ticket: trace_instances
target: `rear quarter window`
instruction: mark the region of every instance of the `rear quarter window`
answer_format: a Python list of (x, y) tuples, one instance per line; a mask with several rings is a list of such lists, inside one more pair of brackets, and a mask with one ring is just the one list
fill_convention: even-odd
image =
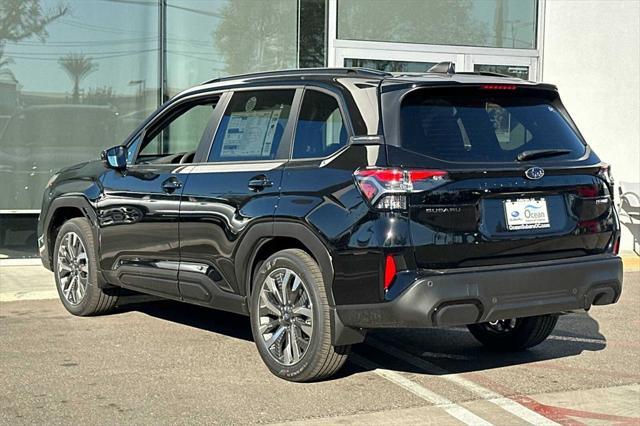
[(446, 94), (424, 90), (417, 90), (407, 95), (401, 105), (401, 148), (426, 156), (452, 162), (514, 162), (520, 152), (532, 150), (564, 149), (570, 152), (552, 159), (578, 158), (585, 153), (585, 145), (564, 116), (561, 104), (556, 100), (530, 95), (522, 96), (517, 93), (498, 93), (477, 89), (456, 93)]

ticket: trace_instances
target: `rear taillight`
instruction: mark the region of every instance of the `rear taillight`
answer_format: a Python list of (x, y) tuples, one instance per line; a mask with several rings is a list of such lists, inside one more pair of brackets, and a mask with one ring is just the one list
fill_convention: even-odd
[(431, 190), (448, 182), (448, 173), (442, 170), (420, 169), (380, 168), (367, 168), (354, 171), (354, 176), (356, 184), (371, 206), (380, 210), (404, 210), (407, 206), (407, 194)]
[(587, 198), (593, 198), (598, 196), (599, 194), (599, 188), (595, 185), (583, 185), (577, 187), (577, 192), (580, 197)]

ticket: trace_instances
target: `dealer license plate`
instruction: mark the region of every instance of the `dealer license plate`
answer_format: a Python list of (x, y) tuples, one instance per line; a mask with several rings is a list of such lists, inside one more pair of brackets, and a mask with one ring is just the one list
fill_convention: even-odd
[(507, 200), (504, 203), (505, 214), (507, 223), (507, 229), (511, 230), (536, 229), (541, 228), (549, 228), (550, 224), (549, 219), (546, 201), (543, 197), (538, 199), (529, 199)]

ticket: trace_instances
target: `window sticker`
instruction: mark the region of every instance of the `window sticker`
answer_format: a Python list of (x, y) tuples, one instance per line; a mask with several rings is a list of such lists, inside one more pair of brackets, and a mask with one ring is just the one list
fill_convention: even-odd
[[(279, 109), (267, 110), (236, 112), (231, 113), (229, 121), (223, 141), (220, 154), (220, 158), (233, 157), (269, 157), (275, 137), (279, 119), (282, 113), (282, 106)], [(247, 103), (246, 107), (250, 107), (251, 98)]]

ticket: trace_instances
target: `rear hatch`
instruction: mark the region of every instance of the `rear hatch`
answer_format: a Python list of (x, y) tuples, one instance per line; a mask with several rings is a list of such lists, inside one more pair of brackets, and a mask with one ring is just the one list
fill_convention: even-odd
[[(382, 95), (383, 109), (389, 114), (385, 118), (385, 134), (389, 166), (407, 170), (446, 171), (429, 190), (412, 192), (408, 197), (410, 228), (417, 266), (421, 268), (444, 268), (502, 264), (582, 256), (611, 250), (615, 242), (617, 225), (612, 204), (608, 169), (585, 143), (561, 103), (556, 90), (551, 86), (527, 86), (495, 84), (475, 84), (452, 87), (407, 88), (391, 96), (392, 89)], [(395, 117), (394, 125), (386, 126)]]

